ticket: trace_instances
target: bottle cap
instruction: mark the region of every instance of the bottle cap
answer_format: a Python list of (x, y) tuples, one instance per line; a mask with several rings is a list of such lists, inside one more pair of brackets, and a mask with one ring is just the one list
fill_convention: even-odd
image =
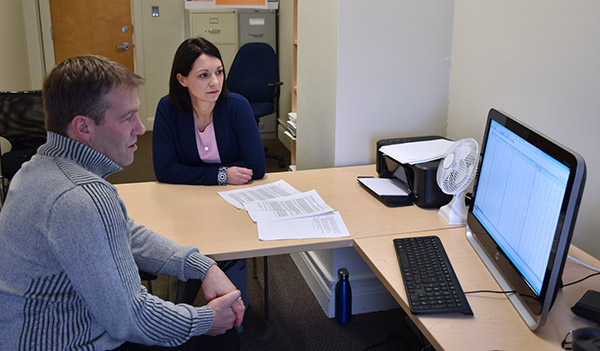
[(345, 268), (340, 268), (338, 272), (338, 279), (347, 279), (349, 276), (348, 270)]

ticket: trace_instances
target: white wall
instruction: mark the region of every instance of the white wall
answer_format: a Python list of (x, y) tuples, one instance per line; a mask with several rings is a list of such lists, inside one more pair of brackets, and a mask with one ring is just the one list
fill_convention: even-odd
[(391, 0), (384, 1), (344, 0), (340, 3), (338, 45), (337, 88), (337, 117), (335, 132), (335, 166), (375, 163), (376, 141), (383, 138), (431, 134), (444, 135), (447, 112), (452, 37), (453, 1), (423, 1)]
[(334, 161), (336, 117), (336, 86), (337, 68), (338, 0), (298, 0), (298, 38), (297, 79), (298, 94), (297, 101), (298, 128), (296, 161), (298, 169), (307, 169), (334, 166)]
[(375, 2), (360, 0), (328, 1), (304, 0), (299, 2), (298, 30), (298, 115), (297, 165), (301, 169), (374, 163), (376, 140), (384, 138), (430, 134), (444, 134), (447, 112), (453, 9), (453, 1), (414, 1), (382, 0)]
[(24, 32), (26, 37), (28, 60), (28, 67), (30, 79), (30, 85), (29, 89), (36, 90), (41, 89), (45, 75), (45, 71), (43, 63), (44, 57), (43, 48), (41, 42), (41, 37), (39, 19), (38, 0), (22, 0), (24, 20), (25, 25)]
[(22, 1), (0, 1), (0, 41), (2, 44), (2, 50), (0, 50), (0, 90), (31, 90), (30, 73), (28, 65), (23, 63), (28, 62), (28, 53), (27, 46), (22, 44), (27, 42), (25, 29), (23, 6)]
[(575, 245), (600, 258), (600, 241), (597, 236), (600, 220), (598, 213), (600, 206), (600, 160), (598, 136), (600, 128), (600, 2), (593, 0), (554, 1), (538, 0), (507, 0), (503, 1), (483, 0), (455, 0), (454, 36), (448, 119), (448, 134), (449, 138), (473, 137), (481, 142), (489, 107), (495, 107), (532, 126), (582, 155), (587, 163), (587, 181), (573, 240)]

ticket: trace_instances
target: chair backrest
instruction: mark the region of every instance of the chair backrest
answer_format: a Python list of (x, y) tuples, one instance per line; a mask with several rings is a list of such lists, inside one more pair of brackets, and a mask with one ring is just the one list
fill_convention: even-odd
[(272, 47), (269, 44), (257, 42), (259, 43), (248, 43), (244, 45), (238, 50), (227, 76), (227, 86), (230, 91), (240, 94), (250, 101), (250, 103), (274, 103), (274, 89), (266, 84), (279, 82), (279, 74), (277, 57)]
[(13, 150), (36, 148), (46, 142), (46, 135), (43, 104), (40, 90), (34, 91), (0, 91), (0, 135), (10, 141)]

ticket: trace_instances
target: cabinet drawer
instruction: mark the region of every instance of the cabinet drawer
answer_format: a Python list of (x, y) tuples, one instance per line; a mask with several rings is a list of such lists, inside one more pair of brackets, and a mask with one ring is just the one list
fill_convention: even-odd
[(191, 13), (191, 37), (202, 36), (215, 44), (220, 43), (236, 43), (237, 23), (235, 13), (231, 12), (232, 13)]
[(221, 54), (223, 62), (226, 72), (228, 72), (235, 57), (237, 50), (237, 46), (234, 44), (215, 44), (215, 45), (219, 50)]
[(238, 13), (239, 19), (239, 38), (240, 46), (246, 43), (253, 42), (265, 42), (270, 44), (273, 46), (275, 42), (275, 33), (276, 29), (275, 22), (275, 16), (274, 12), (256, 12), (246, 13), (241, 11)]

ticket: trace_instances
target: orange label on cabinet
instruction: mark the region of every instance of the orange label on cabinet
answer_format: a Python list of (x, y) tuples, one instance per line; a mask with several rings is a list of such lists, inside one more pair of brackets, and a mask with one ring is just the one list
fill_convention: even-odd
[(252, 5), (257, 5), (266, 6), (266, 0), (216, 0), (216, 5), (243, 5), (247, 6)]

